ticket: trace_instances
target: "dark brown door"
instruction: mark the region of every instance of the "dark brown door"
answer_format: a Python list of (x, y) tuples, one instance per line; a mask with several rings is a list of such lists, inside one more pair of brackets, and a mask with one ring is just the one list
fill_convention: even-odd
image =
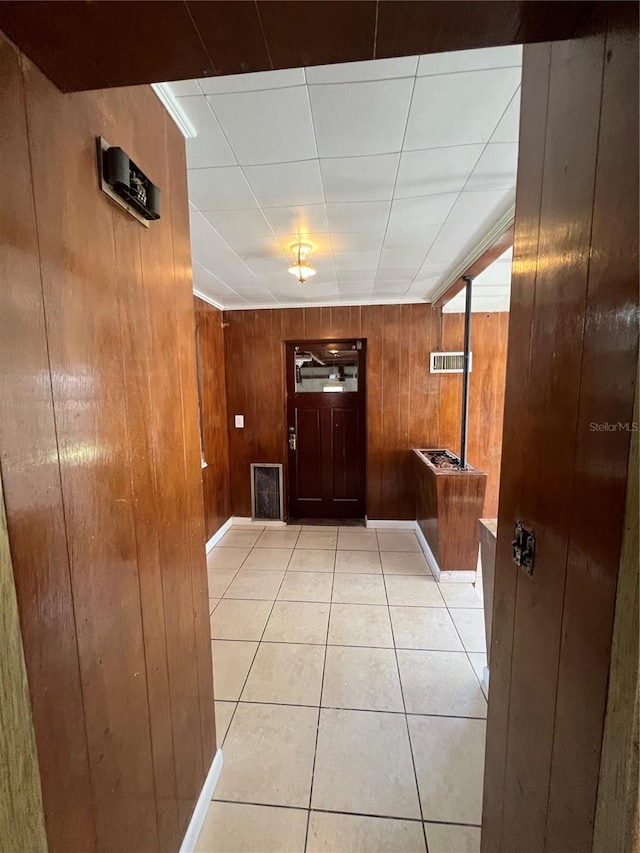
[(363, 518), (365, 513), (366, 435), (365, 342), (360, 340), (330, 340), (287, 343), (287, 394), (289, 518)]

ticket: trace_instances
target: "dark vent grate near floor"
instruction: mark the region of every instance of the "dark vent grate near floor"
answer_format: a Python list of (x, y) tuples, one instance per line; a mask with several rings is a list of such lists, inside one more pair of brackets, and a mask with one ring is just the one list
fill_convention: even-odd
[(269, 520), (282, 520), (283, 516), (282, 485), (282, 465), (267, 463), (251, 463), (252, 518), (256, 519)]

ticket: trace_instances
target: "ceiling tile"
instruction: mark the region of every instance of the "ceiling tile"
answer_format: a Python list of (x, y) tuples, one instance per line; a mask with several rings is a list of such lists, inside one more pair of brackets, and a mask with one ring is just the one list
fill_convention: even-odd
[(373, 154), (397, 152), (401, 149), (414, 79), (408, 78), (374, 82), (348, 83), (337, 85), (321, 85), (309, 87), (319, 157), (361, 156)]
[(380, 255), (380, 268), (404, 268), (409, 267), (415, 270), (421, 265), (427, 253), (428, 245), (423, 247), (414, 247), (403, 249), (396, 249), (384, 248)]
[(334, 256), (336, 271), (339, 273), (349, 270), (359, 270), (369, 268), (373, 268), (377, 266), (380, 252), (375, 251), (367, 251), (363, 252), (359, 252), (343, 254), (337, 254)]
[(393, 194), (400, 154), (383, 154), (370, 156), (321, 159), (320, 164), (326, 200), (330, 202), (391, 200)]
[(414, 279), (420, 266), (417, 264), (412, 267), (386, 268), (380, 267), (377, 271), (375, 278), (376, 283), (381, 282), (385, 283), (394, 282), (404, 282), (407, 287)]
[(243, 235), (238, 234), (233, 238), (227, 241), (234, 252), (244, 261), (248, 264), (255, 260), (277, 257), (283, 263), (284, 251), (277, 236), (273, 235), (260, 237)]
[(384, 230), (374, 232), (348, 233), (333, 233), (331, 236), (331, 241), (333, 252), (338, 253), (350, 253), (364, 251), (380, 251), (383, 242), (384, 234)]
[(490, 48), (471, 50), (464, 50), (426, 55), (419, 57), (417, 76), (447, 74), (461, 72), (513, 66), (520, 66), (522, 61), (522, 44)]
[(274, 165), (254, 166), (244, 167), (244, 172), (262, 207), (288, 207), (300, 205), (321, 204), (324, 200), (319, 165), (317, 161), (304, 161), (306, 162), (284, 163)]
[(372, 277), (351, 281), (344, 281), (339, 278), (338, 283), (339, 290), (346, 293), (363, 292), (371, 290), (374, 282), (374, 277)]
[(450, 146), (488, 141), (520, 82), (520, 68), (504, 68), (475, 72), (417, 78), (405, 140), (405, 148), (410, 150)]
[(485, 149), (473, 171), (464, 190), (487, 190), (513, 188), (516, 184), (518, 153), (518, 143), (490, 143)]
[(319, 204), (296, 207), (285, 207), (265, 208), (264, 213), (277, 235), (298, 234), (297, 241), (311, 240), (313, 233), (324, 233), (329, 231), (325, 204)]
[(231, 286), (234, 280), (251, 278), (252, 273), (231, 248), (199, 212), (193, 210), (190, 219), (190, 228), (193, 256), (210, 272), (219, 278), (226, 284)]
[(417, 68), (418, 56), (343, 63), (310, 67), (306, 68), (306, 77), (308, 84), (321, 84), (368, 81), (414, 76)]
[(190, 202), (201, 210), (235, 210), (257, 208), (258, 204), (240, 168), (236, 167), (189, 169), (187, 173), (189, 197)]
[(326, 205), (331, 232), (367, 232), (385, 230), (391, 204), (387, 202), (381, 201), (377, 202), (329, 203)]
[(198, 136), (186, 140), (187, 163), (190, 169), (202, 167), (234, 165), (236, 161), (233, 153), (223, 133), (204, 96), (200, 95), (180, 98), (179, 105), (196, 132)]
[(520, 89), (519, 87), (498, 124), (491, 138), (491, 142), (518, 142), (519, 138), (520, 102)]
[(368, 281), (373, 282), (378, 266), (367, 269), (368, 268), (356, 269), (338, 270), (337, 275), (338, 281), (341, 283), (347, 284), (351, 282), (364, 281)]
[(203, 95), (202, 91), (196, 80), (181, 80), (164, 83), (174, 97), (178, 97), (192, 95)]
[(305, 81), (304, 69), (300, 68), (249, 73), (206, 78), (198, 80), (200, 87), (205, 94), (220, 94), (244, 92), (304, 85)]
[(392, 203), (388, 229), (392, 231), (416, 229), (425, 226), (442, 224), (446, 219), (458, 196), (457, 192), (445, 194), (413, 198), (397, 199)]
[(232, 210), (222, 210), (208, 211), (203, 213), (206, 220), (210, 222), (222, 237), (229, 242), (238, 237), (256, 238), (273, 236), (273, 231), (263, 212), (259, 208), (254, 209)]
[(313, 158), (317, 156), (307, 90), (303, 85), (299, 87), (240, 93), (232, 95), (218, 95), (208, 96), (208, 100), (240, 164), (245, 165), (276, 163)]
[(453, 224), (445, 223), (429, 250), (425, 261), (425, 265), (444, 265), (449, 269), (454, 267), (457, 261), (462, 258), (485, 229), (478, 221), (472, 223), (460, 224)]
[(483, 144), (468, 145), (413, 151), (402, 152), (395, 193), (396, 199), (461, 191), (483, 151)]
[(462, 192), (453, 206), (447, 220), (447, 224), (459, 224), (474, 223), (479, 226), (485, 223), (490, 223), (500, 218), (506, 211), (509, 205), (515, 198), (515, 190), (505, 189), (473, 192)]
[(193, 287), (204, 295), (216, 301), (220, 304), (226, 304), (233, 299), (241, 299), (236, 292), (227, 286), (198, 262), (194, 260), (192, 271), (193, 283)]
[(426, 252), (433, 242), (441, 228), (441, 224), (431, 225), (421, 225), (417, 222), (412, 226), (403, 228), (396, 230), (387, 230), (384, 241), (384, 248), (394, 250), (412, 248), (419, 248)]

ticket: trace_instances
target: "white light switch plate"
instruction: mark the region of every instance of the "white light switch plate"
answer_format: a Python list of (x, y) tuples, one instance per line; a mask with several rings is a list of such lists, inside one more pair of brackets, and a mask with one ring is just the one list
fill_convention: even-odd
[(244, 428), (244, 415), (235, 415), (235, 427), (238, 428)]

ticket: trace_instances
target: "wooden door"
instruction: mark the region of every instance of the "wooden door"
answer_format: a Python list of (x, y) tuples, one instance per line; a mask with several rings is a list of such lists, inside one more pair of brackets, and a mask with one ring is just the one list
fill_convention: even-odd
[(289, 518), (318, 518), (351, 519), (363, 518), (365, 513), (366, 437), (365, 342), (360, 340), (295, 341), (287, 344), (287, 405)]

